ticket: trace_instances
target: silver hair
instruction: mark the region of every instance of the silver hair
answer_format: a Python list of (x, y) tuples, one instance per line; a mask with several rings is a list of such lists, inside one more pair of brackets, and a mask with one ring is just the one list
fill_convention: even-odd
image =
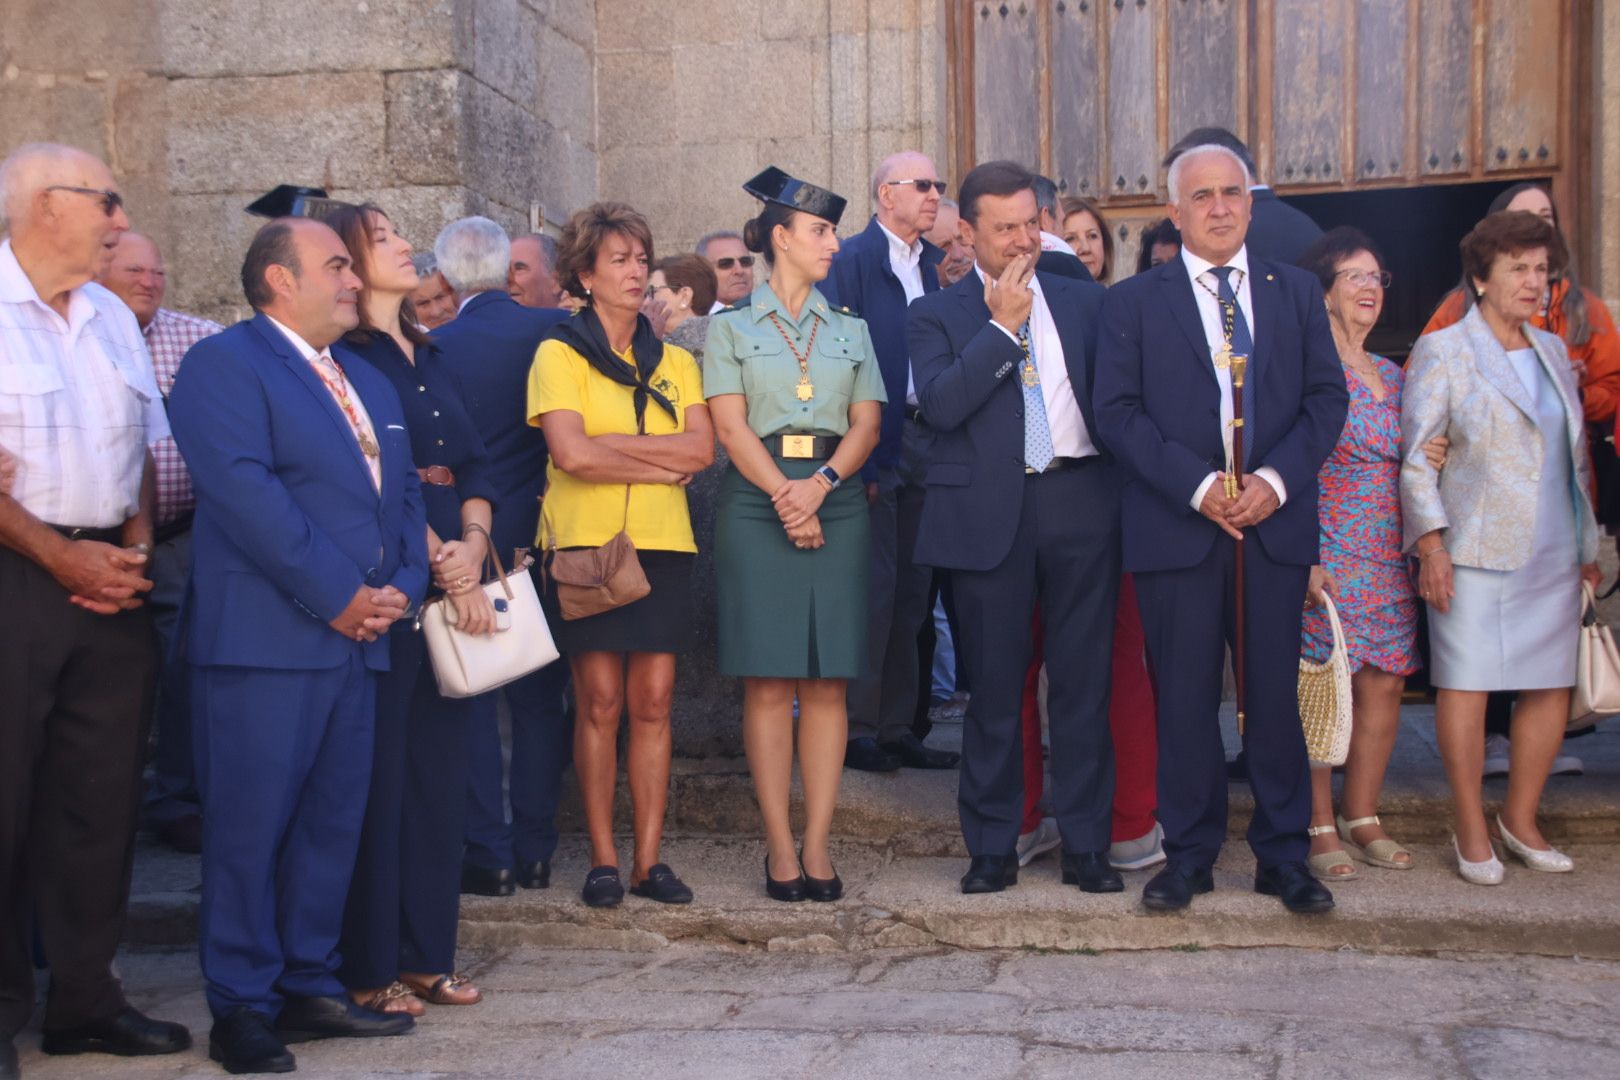
[(743, 243), (743, 238), (740, 233), (729, 230), (719, 230), (706, 234), (700, 238), (695, 248), (695, 253), (703, 257), (707, 257), (707, 249), (712, 242), (721, 239), (733, 239)]
[(554, 237), (540, 232), (529, 232), (524, 237), (535, 240), (539, 244), (541, 251), (541, 256), (550, 270), (554, 273), (556, 268), (558, 251), (559, 251), (558, 242)]
[(1180, 205), (1180, 182), (1186, 165), (1195, 157), (1210, 153), (1222, 155), (1238, 166), (1244, 176), (1246, 188), (1253, 186), (1253, 175), (1240, 155), (1226, 146), (1210, 143), (1191, 147), (1181, 152), (1169, 166), (1167, 178), (1169, 204)]
[(510, 260), (510, 241), (503, 227), (486, 217), (472, 216), (455, 221), (444, 227), (436, 238), (433, 249), (439, 270), (455, 292), (464, 297), (490, 290), (505, 290)]
[(419, 252), (412, 255), (412, 263), (420, 277), (426, 278), (438, 272), (438, 266), (435, 255), (431, 252)]
[(37, 142), (22, 145), (0, 161), (0, 229), (12, 229), (23, 220), (29, 204), (37, 193), (48, 184), (55, 167), (65, 166), (88, 155), (78, 148), (56, 143)]

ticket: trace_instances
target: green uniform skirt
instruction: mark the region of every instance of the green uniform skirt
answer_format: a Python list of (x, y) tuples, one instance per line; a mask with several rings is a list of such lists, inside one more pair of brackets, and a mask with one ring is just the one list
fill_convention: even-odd
[[(817, 550), (800, 550), (789, 540), (769, 497), (731, 466), (722, 479), (717, 504), (714, 546), (719, 638), (719, 669), (727, 676), (850, 679), (861, 674), (866, 664), (871, 550), (868, 505), (860, 482), (848, 482), (829, 494), (818, 511), (826, 543)], [(789, 480), (811, 476), (821, 461), (777, 460)]]

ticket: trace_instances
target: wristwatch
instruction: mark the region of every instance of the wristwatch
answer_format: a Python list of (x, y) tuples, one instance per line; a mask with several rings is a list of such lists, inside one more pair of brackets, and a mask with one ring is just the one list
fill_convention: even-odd
[(828, 483), (830, 490), (835, 490), (841, 483), (841, 479), (837, 472), (829, 465), (824, 465), (815, 471), (815, 475), (819, 476)]

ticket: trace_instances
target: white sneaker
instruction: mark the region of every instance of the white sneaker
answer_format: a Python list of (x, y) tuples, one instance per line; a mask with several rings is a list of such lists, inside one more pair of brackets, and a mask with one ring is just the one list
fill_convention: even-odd
[(1488, 779), (1508, 776), (1510, 763), (1510, 742), (1507, 736), (1496, 734), (1488, 734), (1485, 739), (1485, 752), (1483, 776)]
[(1115, 870), (1130, 871), (1143, 869), (1168, 861), (1163, 846), (1164, 833), (1161, 825), (1155, 821), (1153, 828), (1145, 836), (1111, 844), (1108, 854), (1109, 863)]
[(1034, 831), (1019, 836), (1016, 847), (1016, 851), (1019, 867), (1023, 867), (1042, 855), (1058, 849), (1063, 841), (1054, 817), (1043, 817)]

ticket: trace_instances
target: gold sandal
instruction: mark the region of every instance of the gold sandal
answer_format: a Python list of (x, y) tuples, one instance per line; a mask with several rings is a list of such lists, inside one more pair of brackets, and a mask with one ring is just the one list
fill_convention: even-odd
[(416, 999), (415, 992), (401, 981), (397, 980), (387, 986), (374, 991), (359, 999), (351, 998), (360, 1007), (384, 1014), (406, 1014), (414, 1017), (423, 1015), (427, 1009)]
[[(1356, 843), (1352, 837), (1354, 829), (1370, 825), (1381, 825), (1378, 815), (1348, 821), (1341, 816), (1336, 817), (1337, 830), (1342, 843), (1354, 858), (1373, 866), (1398, 870), (1412, 870), (1414, 859), (1408, 850), (1390, 838), (1379, 838), (1364, 846)], [(1396, 857), (1404, 854), (1408, 859), (1404, 862), (1396, 861)]]
[(473, 1005), (481, 1001), (481, 993), (468, 976), (455, 973), (437, 976), (426, 987), (407, 976), (402, 976), (404, 983), (415, 996), (435, 1005)]
[[(1358, 877), (1358, 872), (1353, 862), (1343, 850), (1308, 855), (1307, 863), (1313, 874), (1321, 881), (1341, 881), (1352, 880)], [(1306, 832), (1312, 837), (1334, 833), (1334, 826), (1311, 826)], [(1334, 872), (1337, 867), (1348, 867), (1350, 872)]]

